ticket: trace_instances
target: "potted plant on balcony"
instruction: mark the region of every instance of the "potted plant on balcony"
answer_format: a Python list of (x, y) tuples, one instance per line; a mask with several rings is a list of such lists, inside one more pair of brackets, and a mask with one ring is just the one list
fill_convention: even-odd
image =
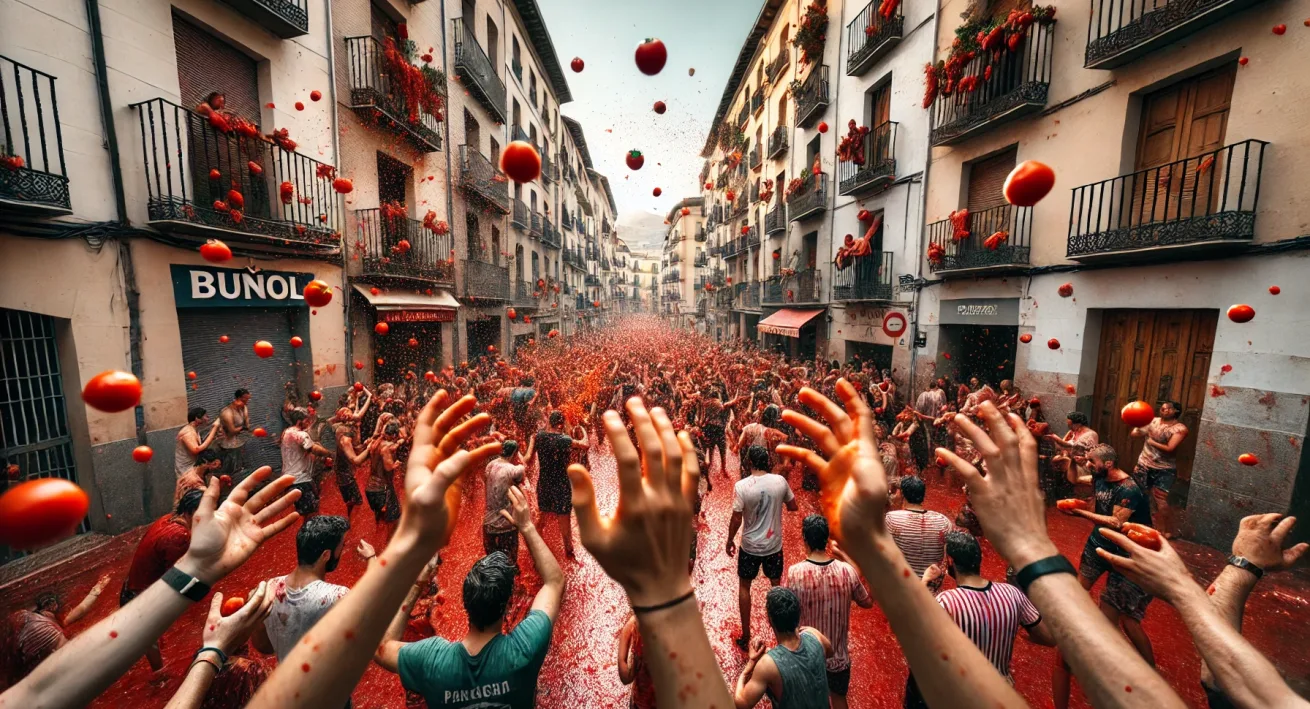
[(806, 64), (821, 61), (826, 39), (829, 20), (826, 0), (814, 0), (806, 9), (792, 44), (801, 50), (800, 64)]
[[(949, 95), (958, 91), (972, 92), (980, 81), (990, 81), (992, 74), (992, 68), (1004, 55), (1018, 52), (1023, 39), (1027, 37), (1034, 24), (1049, 25), (1055, 21), (1056, 7), (1034, 5), (1030, 10), (1011, 10), (1006, 17), (977, 17), (977, 10), (965, 13), (974, 17), (958, 27), (946, 59), (925, 67), (926, 80), (923, 104), (926, 109), (940, 96)], [(976, 73), (965, 75), (970, 64), (977, 56), (987, 56), (987, 61), (979, 66)]]

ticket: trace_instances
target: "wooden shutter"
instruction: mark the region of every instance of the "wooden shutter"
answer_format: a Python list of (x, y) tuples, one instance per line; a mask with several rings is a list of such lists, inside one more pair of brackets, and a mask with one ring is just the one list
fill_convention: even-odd
[(195, 108), (212, 92), (222, 92), (225, 96), (224, 112), (236, 115), (258, 124), (260, 115), (256, 62), (241, 51), (174, 14), (173, 25), (181, 104), (187, 108)]
[(399, 45), (399, 32), (396, 22), (380, 8), (376, 4), (370, 3), (370, 16), (371, 36), (380, 43), (389, 37)]
[(970, 167), (967, 207), (972, 214), (987, 209), (1002, 206), (1006, 204), (1003, 194), (1004, 181), (1016, 165), (1017, 149), (1010, 149), (1000, 154), (977, 162)]

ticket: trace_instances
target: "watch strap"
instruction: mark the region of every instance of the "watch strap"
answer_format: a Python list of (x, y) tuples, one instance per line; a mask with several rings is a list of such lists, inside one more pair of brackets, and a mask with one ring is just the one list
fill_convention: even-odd
[(1264, 570), (1260, 567), (1244, 557), (1235, 555), (1231, 555), (1226, 562), (1231, 565), (1247, 571), (1253, 574), (1257, 580), (1263, 577)]
[(1057, 554), (1031, 563), (1019, 570), (1016, 576), (1016, 581), (1020, 588), (1026, 593), (1030, 585), (1039, 578), (1046, 575), (1056, 573), (1063, 573), (1076, 574), (1076, 570), (1069, 560), (1062, 555)]
[(168, 569), (160, 579), (189, 600), (195, 602), (203, 600), (210, 590), (210, 586), (202, 582), (198, 579), (186, 573), (179, 570), (175, 566)]

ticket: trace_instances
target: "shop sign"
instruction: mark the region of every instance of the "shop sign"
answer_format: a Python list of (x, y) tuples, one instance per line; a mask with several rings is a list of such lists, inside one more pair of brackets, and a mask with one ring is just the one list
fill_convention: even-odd
[(391, 323), (455, 322), (455, 311), (451, 309), (438, 309), (436, 310), (381, 310), (378, 314), (379, 321)]
[(170, 265), (176, 308), (216, 307), (307, 307), (303, 297), (303, 287), (316, 277), (310, 273), (218, 268), (207, 266), (174, 265)]
[(1009, 325), (1014, 326), (1018, 324), (1019, 299), (961, 299), (959, 300), (942, 300), (941, 305), (940, 323), (944, 325)]

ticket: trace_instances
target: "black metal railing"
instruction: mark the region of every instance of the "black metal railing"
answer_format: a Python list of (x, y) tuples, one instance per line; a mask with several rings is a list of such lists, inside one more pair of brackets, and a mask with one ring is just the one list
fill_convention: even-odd
[(816, 269), (806, 269), (798, 271), (793, 275), (787, 276), (771, 276), (765, 280), (763, 302), (767, 304), (810, 303), (815, 303), (820, 301), (818, 290), (818, 278)]
[(420, 222), (389, 210), (375, 208), (354, 210), (358, 244), (362, 244), (361, 261), (361, 272), (363, 276), (394, 277), (443, 282), (453, 282), (453, 267), (452, 238), (449, 233), (440, 236)]
[(0, 144), (0, 203), (66, 212), (72, 209), (54, 76), (4, 57), (0, 56)]
[(454, 65), (456, 74), (460, 77), (465, 88), (500, 124), (506, 122), (506, 89), (493, 64), (477, 41), (472, 27), (466, 26), (462, 18), (456, 18), (452, 20), (453, 28), (451, 40), (454, 44)]
[(878, 11), (881, 6), (876, 0), (868, 5), (847, 25), (848, 51), (846, 72), (848, 76), (861, 76), (903, 38), (904, 22), (901, 3), (897, 3), (892, 17), (885, 17)]
[(739, 128), (744, 127), (746, 124), (750, 114), (748, 102), (744, 101), (737, 118), (737, 124)]
[(707, 241), (707, 235), (705, 229), (702, 227), (698, 227), (694, 238), (696, 242), (703, 243)]
[(840, 195), (855, 194), (888, 186), (895, 178), (895, 146), (898, 123), (889, 121), (872, 129), (864, 138), (863, 146), (859, 156), (854, 160), (838, 163), (838, 182)]
[(749, 204), (748, 195), (743, 193), (738, 198), (734, 206), (732, 216), (735, 218), (745, 215), (749, 208)]
[(750, 100), (752, 113), (757, 112), (764, 106), (764, 96), (763, 87), (757, 87)]
[(757, 226), (749, 226), (744, 235), (745, 249), (758, 248), (760, 245), (760, 235)]
[(492, 300), (506, 301), (510, 299), (510, 275), (507, 267), (476, 260), (464, 260), (464, 296)]
[(722, 172), (717, 178), (715, 184), (717, 189), (722, 189), (726, 187), (728, 183), (729, 177), (728, 172)]
[(537, 303), (535, 283), (523, 280), (518, 280), (515, 284), (513, 302), (516, 306), (523, 307), (535, 307)]
[(524, 231), (528, 231), (530, 222), (528, 205), (519, 199), (514, 199), (510, 222), (512, 226)]
[(544, 183), (549, 183), (553, 182), (557, 179), (556, 172), (556, 166), (551, 160), (549, 156), (549, 151), (542, 151), (541, 155), (542, 159), (542, 163), (541, 178)]
[(726, 242), (721, 248), (721, 256), (726, 259), (735, 257), (740, 251), (741, 244), (738, 240), (734, 239)]
[(766, 214), (765, 219), (765, 233), (770, 236), (780, 233), (785, 233), (787, 229), (786, 211), (784, 206), (780, 203), (776, 203)]
[(269, 249), (333, 253), (340, 249), (341, 199), (333, 189), (334, 167), (264, 139), (257, 126), (237, 119), (212, 120), (163, 98), (131, 104), (138, 114), (149, 221), (162, 230), (197, 234), (206, 229), (222, 229), (230, 236), (243, 235)]
[(786, 203), (791, 221), (798, 221), (823, 212), (827, 208), (828, 198), (828, 174), (823, 174), (809, 176), (798, 190), (786, 198)]
[(829, 102), (829, 84), (828, 73), (829, 69), (827, 65), (815, 65), (811, 70), (795, 95), (797, 126), (808, 129), (826, 110)]
[(1253, 239), (1263, 161), (1268, 142), (1250, 139), (1192, 157), (1080, 187), (1072, 190), (1067, 256), (1073, 259), (1117, 252)]
[(703, 267), (707, 266), (708, 262), (707, 256), (702, 252), (696, 254), (693, 259), (693, 263), (694, 267)]
[(530, 222), (528, 232), (531, 237), (536, 238), (541, 238), (543, 231), (543, 224), (544, 220), (542, 215), (534, 211), (530, 216)]
[(226, 0), (225, 4), (231, 6), (280, 38), (287, 39), (305, 35), (309, 33), (308, 0)]
[(460, 184), (465, 193), (478, 199), (487, 207), (501, 214), (509, 214), (511, 207), (511, 201), (507, 177), (481, 153), (477, 146), (461, 145), (460, 150), (460, 163), (461, 169)]
[(1253, 4), (1259, 0), (1093, 0), (1088, 27), (1088, 35), (1085, 53), (1085, 68), (1110, 69), (1121, 66), (1145, 54), (1168, 45)]
[(964, 66), (962, 78), (974, 77), (977, 82), (973, 91), (957, 89), (948, 94), (939, 94), (930, 109), (931, 117), (930, 145), (936, 146), (953, 144), (1009, 120), (1041, 109), (1046, 104), (1051, 74), (1053, 39), (1052, 23), (1038, 22), (1031, 26), (1014, 52), (1001, 52), (999, 58), (993, 58), (992, 52), (981, 52)]
[(681, 262), (681, 257), (679, 253), (675, 251), (676, 252), (671, 253), (669, 259), (669, 263), (675, 265)]
[(840, 301), (892, 300), (894, 291), (893, 280), (893, 252), (887, 251), (855, 258), (843, 268), (835, 270), (833, 277), (833, 300)]
[(766, 71), (770, 81), (776, 81), (778, 77), (789, 64), (790, 54), (789, 48), (784, 44), (779, 53), (769, 64)]
[[(346, 37), (350, 86), (350, 107), (367, 119), (372, 119), (394, 131), (399, 131), (420, 151), (433, 152), (441, 150), (441, 108), (435, 115), (420, 105), (410, 105), (412, 101), (402, 88), (407, 78), (394, 75), (403, 69), (396, 68), (396, 62), (408, 62), (393, 46), (387, 46), (371, 36)], [(430, 70), (431, 86), (435, 93), (445, 96), (445, 77), (436, 70)]]
[(560, 249), (562, 244), (562, 235), (558, 229), (548, 219), (543, 226), (543, 230), (541, 239), (543, 244), (548, 247), (556, 249)]
[(749, 164), (751, 168), (757, 170), (762, 167), (762, 160), (761, 149), (757, 146), (750, 151), (749, 156)]
[[(929, 251), (930, 271), (945, 272), (975, 269), (1021, 266), (1029, 264), (1032, 226), (1032, 207), (1001, 206), (969, 213), (965, 221), (969, 234), (957, 236), (955, 227), (950, 219), (939, 221), (928, 225), (929, 243), (937, 246)], [(941, 254), (940, 258), (932, 258), (933, 250)]]
[(788, 148), (788, 136), (790, 129), (787, 125), (778, 125), (770, 135), (768, 142), (768, 155), (769, 159), (775, 159), (785, 154)]

